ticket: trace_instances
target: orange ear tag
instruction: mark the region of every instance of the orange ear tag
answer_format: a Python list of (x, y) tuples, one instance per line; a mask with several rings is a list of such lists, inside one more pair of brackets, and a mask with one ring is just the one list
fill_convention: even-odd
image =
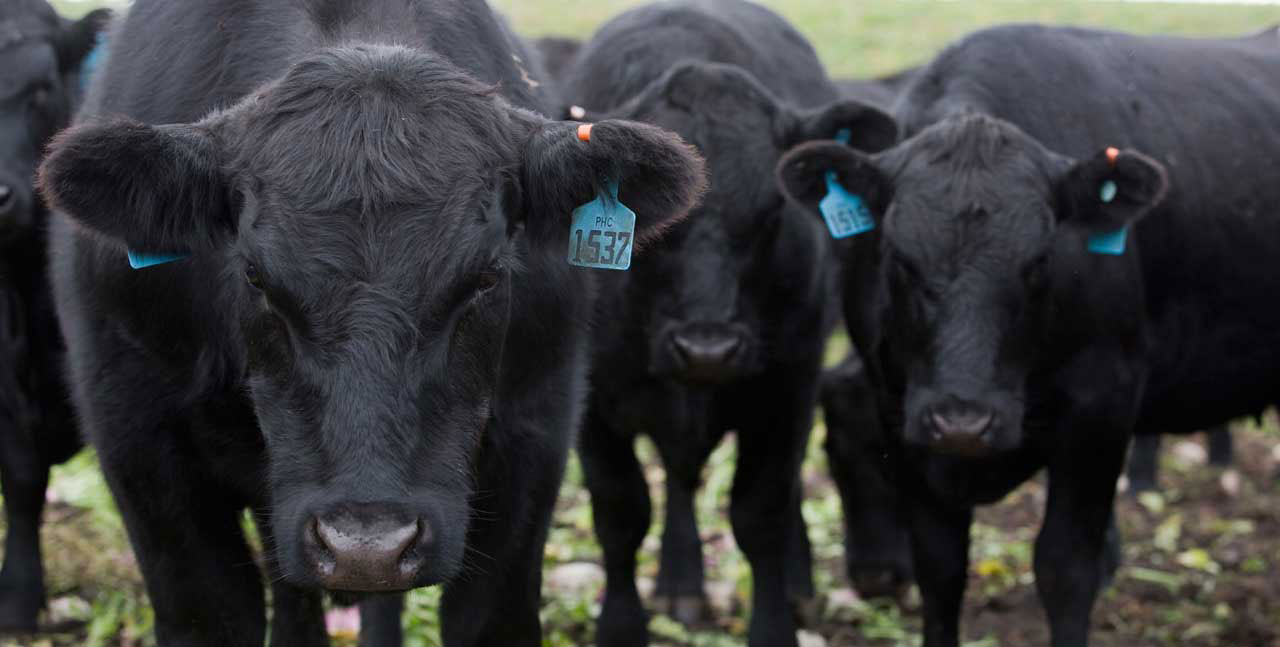
[(578, 128), (577, 135), (578, 139), (583, 142), (590, 142), (593, 124), (581, 124)]

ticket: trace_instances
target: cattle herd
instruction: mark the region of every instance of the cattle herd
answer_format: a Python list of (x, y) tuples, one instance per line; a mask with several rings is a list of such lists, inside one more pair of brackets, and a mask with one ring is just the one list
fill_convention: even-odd
[[(974, 506), (994, 502), (1043, 469), (1049, 474), (1046, 513), (1035, 545), (1034, 576), (1055, 647), (1084, 647), (1095, 602), (1119, 563), (1112, 501), (1133, 439), (1212, 428), (1275, 403), (1280, 370), (1280, 35), (1273, 29), (1231, 39), (1190, 39), (1028, 25), (989, 28), (956, 41), (929, 63), (880, 80), (832, 81), (807, 41), (774, 12), (741, 0), (668, 1), (627, 11), (586, 41), (524, 41), (481, 0), (136, 0), (124, 15), (63, 20), (42, 0), (4, 0), (0, 13), (0, 467), (8, 525), (0, 583), (0, 632), (30, 632), (45, 601), (38, 531), (50, 467), (91, 443), (126, 525), (165, 646), (325, 646), (324, 599), (361, 607), (364, 647), (399, 645), (403, 591), (440, 584), (444, 645), (540, 646), (541, 570), (551, 517), (570, 448), (580, 453), (608, 581), (595, 633), (600, 647), (648, 645), (648, 616), (636, 583), (637, 552), (651, 523), (649, 491), (633, 440), (650, 436), (666, 469), (666, 519), (653, 606), (688, 624), (708, 616), (693, 499), (705, 461), (729, 430), (739, 442), (728, 517), (752, 571), (751, 647), (795, 647), (799, 606), (814, 594), (799, 474), (816, 404), (826, 410), (829, 463), (844, 503), (848, 578), (867, 596), (919, 584), (926, 647), (957, 647)], [(858, 352), (823, 374), (825, 341), (839, 326)], [(257, 563), (239, 521), (250, 510), (266, 549)], [(1149, 442), (1135, 482), (1152, 480)]]

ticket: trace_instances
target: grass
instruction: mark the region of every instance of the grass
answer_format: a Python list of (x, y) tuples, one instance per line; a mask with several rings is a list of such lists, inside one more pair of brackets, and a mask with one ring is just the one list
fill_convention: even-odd
[[(1251, 637), (1235, 638), (1246, 616), (1280, 627), (1280, 611), (1262, 593), (1241, 603), (1215, 594), (1265, 578), (1280, 561), (1277, 543), (1248, 543), (1279, 533), (1263, 528), (1274, 515), (1275, 487), (1266, 474), (1274, 465), (1257, 466), (1243, 496), (1258, 496), (1257, 504), (1221, 502), (1209, 468), (1166, 458), (1172, 488), (1161, 495), (1123, 504), (1121, 522), (1131, 540), (1126, 546), (1127, 567), (1098, 612), (1102, 645), (1261, 645)], [(764, 2), (787, 16), (813, 42), (833, 77), (873, 76), (925, 61), (949, 41), (984, 26), (1013, 21), (1098, 26), (1144, 33), (1233, 36), (1280, 21), (1278, 7), (1076, 2), (975, 2), (771, 0)], [(0, 639), (0, 646), (152, 646), (150, 613), (122, 526), (88, 451), (55, 471), (45, 540), (52, 604), (51, 619), (86, 622), (82, 630), (22, 642)], [(1033, 482), (984, 514), (974, 529), (973, 574), (967, 622), (973, 647), (1034, 644), (1008, 632), (1018, 622), (1043, 623), (1034, 603), (1031, 549), (1043, 488)], [(805, 469), (807, 495), (804, 510), (819, 565), (814, 574), (826, 604), (821, 616), (821, 640), (832, 645), (919, 645), (919, 622), (910, 599), (904, 608), (851, 597), (842, 578), (840, 512), (819, 446), (824, 431), (819, 420)], [(589, 503), (576, 461), (570, 467), (546, 553), (547, 597), (543, 613), (547, 647), (585, 644), (591, 640), (591, 618), (598, 612), (600, 551), (591, 530)], [(735, 449), (730, 440), (715, 452), (705, 473), (706, 486), (697, 499), (698, 516), (707, 544), (708, 586), (724, 620), (720, 631), (691, 633), (665, 618), (656, 617), (652, 628), (660, 646), (713, 647), (744, 644), (750, 573), (729, 532), (725, 511)], [(493, 4), (526, 36), (557, 35), (587, 37), (597, 25), (640, 0), (495, 0)], [(437, 646), (436, 590), (414, 592), (406, 618), (408, 647)], [(655, 576), (663, 476), (651, 446), (641, 442), (655, 501), (655, 523), (640, 560), (640, 576), (647, 583)], [(1274, 419), (1264, 428), (1241, 429), (1261, 457), (1277, 445)], [(80, 15), (100, 2), (54, 0), (67, 15)], [(830, 354), (838, 359), (846, 342), (836, 341)]]

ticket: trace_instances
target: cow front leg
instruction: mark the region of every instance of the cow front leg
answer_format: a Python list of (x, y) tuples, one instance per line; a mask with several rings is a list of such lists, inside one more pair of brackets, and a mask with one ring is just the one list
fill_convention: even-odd
[(29, 633), (36, 631), (38, 614), (45, 604), (45, 593), (39, 532), (50, 468), (35, 445), (28, 429), (20, 429), (10, 421), (0, 416), (0, 493), (4, 498), (4, 509), (8, 523), (5, 540), (4, 562), (0, 572), (0, 633)]
[(1037, 539), (1034, 563), (1037, 589), (1048, 616), (1053, 647), (1087, 647), (1092, 610), (1098, 593), (1116, 567), (1118, 542), (1112, 519), (1116, 480), (1124, 466), (1124, 442), (1093, 443), (1086, 449), (1059, 452), (1049, 470), (1050, 484), (1044, 524)]
[(908, 497), (906, 502), (914, 564), (922, 598), (925, 647), (956, 647), (959, 643), (960, 619), (968, 572), (969, 535), (973, 512), (971, 508), (948, 508), (931, 501), (922, 500), (918, 497)]
[(647, 484), (635, 453), (632, 438), (613, 434), (608, 428), (589, 414), (579, 441), (579, 453), (592, 503), (593, 526), (603, 551), (606, 576), (605, 596), (597, 627), (597, 644), (601, 647), (642, 647), (648, 644), (648, 618), (636, 586), (636, 556), (651, 523), (651, 504)]

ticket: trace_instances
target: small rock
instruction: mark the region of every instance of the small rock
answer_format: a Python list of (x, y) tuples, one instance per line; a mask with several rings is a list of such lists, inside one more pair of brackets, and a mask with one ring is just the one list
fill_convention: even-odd
[(92, 616), (92, 607), (88, 602), (76, 596), (69, 595), (51, 599), (48, 605), (49, 620), (51, 624), (59, 624), (67, 622), (84, 622), (90, 620)]
[(827, 647), (827, 641), (819, 634), (805, 630), (799, 630), (797, 633), (797, 641), (800, 647)]
[(733, 582), (725, 580), (720, 581), (709, 581), (704, 585), (708, 600), (715, 611), (722, 614), (728, 614), (732, 613), (734, 606), (735, 586)]
[(547, 575), (546, 580), (547, 586), (552, 590), (579, 594), (588, 592), (594, 588), (602, 587), (604, 582), (604, 570), (597, 564), (586, 562), (575, 562), (554, 567)]
[(1242, 479), (1238, 470), (1234, 468), (1228, 468), (1223, 472), (1219, 478), (1219, 486), (1224, 493), (1233, 498), (1238, 497), (1240, 493), (1242, 484)]
[(1184, 440), (1175, 444), (1172, 451), (1175, 459), (1184, 464), (1191, 466), (1202, 466), (1208, 463), (1208, 454), (1204, 446), (1196, 442)]

